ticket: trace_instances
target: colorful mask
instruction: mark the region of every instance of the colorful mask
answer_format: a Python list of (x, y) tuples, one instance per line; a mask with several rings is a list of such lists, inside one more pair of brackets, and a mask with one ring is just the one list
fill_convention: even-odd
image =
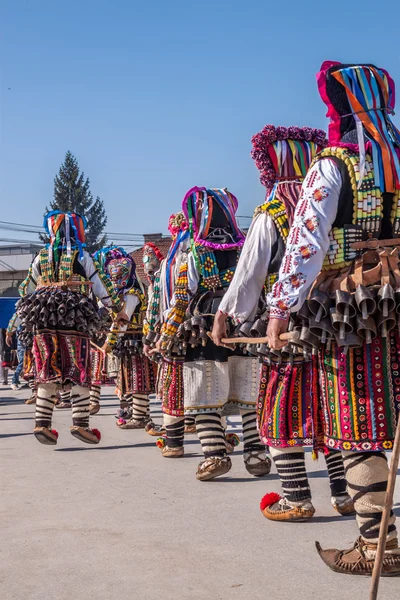
[(151, 242), (145, 244), (143, 252), (143, 267), (146, 275), (150, 283), (154, 283), (155, 273), (159, 270), (161, 261), (164, 257), (156, 245)]

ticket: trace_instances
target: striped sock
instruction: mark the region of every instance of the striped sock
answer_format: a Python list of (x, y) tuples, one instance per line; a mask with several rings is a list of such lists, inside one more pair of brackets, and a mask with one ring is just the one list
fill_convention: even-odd
[(208, 413), (201, 413), (196, 415), (196, 427), (198, 436), (200, 440), (203, 452), (206, 459), (212, 457), (225, 457), (226, 455), (225, 437), (224, 430), (221, 419), (221, 414), (217, 412), (212, 412)]
[(304, 503), (311, 500), (311, 492), (308, 480), (305, 463), (305, 456), (304, 449), (298, 447), (282, 448), (270, 447), (270, 452), (274, 462), (281, 481), (283, 494), (289, 504), (295, 505)]
[[(357, 452), (343, 452), (348, 491), (354, 502), (356, 517), (361, 536), (368, 542), (375, 544), (378, 542), (379, 532), (385, 500), (389, 471), (386, 455), (382, 452), (361, 453)], [(394, 512), (391, 511), (386, 541), (394, 540), (397, 536)]]
[(169, 415), (164, 415), (164, 424), (166, 431), (166, 445), (170, 448), (176, 448), (183, 447), (184, 441), (184, 430), (186, 419), (183, 417), (176, 417)]
[(60, 392), (59, 393), (61, 402), (71, 402), (71, 390), (60, 390)]
[(90, 403), (99, 405), (100, 401), (101, 387), (97, 385), (91, 385), (90, 390)]
[(145, 419), (149, 416), (150, 412), (150, 402), (148, 397), (144, 396), (141, 397), (137, 396), (133, 396), (132, 401), (132, 418), (139, 421)]
[(28, 384), (31, 391), (31, 399), (36, 401), (37, 397), (37, 387), (34, 379), (30, 379), (32, 380), (29, 380)]
[(241, 412), (243, 432), (243, 436), (244, 452), (250, 452), (255, 451), (257, 452), (266, 450), (265, 445), (261, 441), (257, 430), (256, 411), (252, 409), (252, 411)]
[(187, 414), (184, 418), (184, 425), (187, 426), (191, 426), (195, 424), (195, 417), (193, 416), (187, 416)]
[(73, 386), (71, 393), (72, 409), (72, 413), (73, 425), (76, 426), (87, 428), (89, 427), (90, 407), (90, 403), (89, 388), (80, 386)]
[(343, 458), (341, 452), (329, 450), (329, 452), (325, 455), (325, 459), (330, 483), (331, 495), (335, 497), (347, 495), (347, 483), (345, 477)]
[(35, 423), (37, 427), (51, 427), (54, 405), (56, 398), (56, 394), (57, 388), (55, 384), (40, 384), (38, 387), (36, 404)]

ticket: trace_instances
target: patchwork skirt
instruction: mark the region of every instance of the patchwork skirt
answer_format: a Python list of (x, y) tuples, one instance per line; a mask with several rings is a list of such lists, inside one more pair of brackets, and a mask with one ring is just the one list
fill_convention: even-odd
[(185, 414), (193, 414), (205, 412), (220, 411), (224, 414), (233, 414), (240, 409), (249, 410), (256, 410), (260, 367), (258, 358), (231, 355), (225, 361), (221, 362), (214, 360), (195, 360), (183, 363), (183, 376), (185, 395)]
[(178, 417), (183, 416), (185, 412), (184, 397), (183, 370), (184, 359), (171, 357), (169, 358), (164, 358), (159, 365), (157, 381), (157, 398), (161, 403), (163, 413), (169, 415)]
[(261, 369), (257, 411), (257, 422), (261, 440), (265, 445), (278, 447), (311, 446), (316, 449), (323, 449), (323, 433), (322, 408), (319, 397), (318, 384), (317, 357), (313, 357), (312, 360), (306, 361), (302, 360), (291, 363), (268, 363), (264, 360)]
[(32, 348), (26, 348), (24, 353), (23, 372), (22, 376), (24, 380), (29, 381), (35, 378), (35, 362), (32, 350)]
[(102, 386), (106, 386), (115, 385), (114, 379), (109, 376), (109, 370), (108, 365), (110, 357), (103, 352), (95, 348), (91, 345), (90, 351), (91, 353), (91, 380), (92, 385)]
[(324, 407), (324, 425), (326, 446), (333, 449), (362, 452), (387, 450), (392, 448), (397, 420), (400, 410), (400, 335), (393, 330), (386, 339), (378, 337), (369, 345), (365, 344), (360, 348), (350, 350), (344, 355), (334, 343), (329, 353), (325, 348), (319, 351), (320, 382)]
[(130, 354), (126, 353), (121, 356), (121, 362), (117, 380), (117, 390), (120, 397), (132, 394), (148, 395), (155, 392), (157, 371), (157, 364), (150, 360), (142, 353)]
[(79, 385), (85, 387), (89, 387), (91, 383), (90, 342), (88, 335), (76, 332), (48, 331), (44, 331), (37, 333), (34, 337), (33, 346), (32, 350), (35, 364), (36, 380), (37, 384), (53, 383)]

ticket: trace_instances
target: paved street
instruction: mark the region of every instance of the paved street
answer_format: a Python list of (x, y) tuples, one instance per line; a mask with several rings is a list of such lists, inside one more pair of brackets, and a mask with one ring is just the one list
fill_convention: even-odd
[[(200, 458), (200, 447), (196, 436), (188, 436), (184, 460), (168, 460), (161, 457), (153, 439), (142, 431), (119, 431), (114, 423), (117, 401), (110, 388), (103, 388), (102, 410), (91, 422), (102, 431), (102, 443), (96, 447), (79, 443), (69, 433), (70, 411), (55, 411), (54, 426), (59, 431), (59, 443), (55, 448), (40, 445), (32, 436), (34, 407), (22, 403), (29, 391), (12, 392), (3, 385), (0, 389), (0, 554), (0, 595), (2, 600), (155, 600), (291, 600), (296, 597), (317, 600), (367, 600), (369, 579), (337, 575), (327, 570), (316, 554), (313, 541), (319, 540), (324, 547), (350, 545), (358, 535), (354, 520), (339, 517), (330, 506), (328, 482), (323, 460), (313, 463), (308, 453), (308, 463), (316, 513), (312, 522), (301, 524), (271, 523), (264, 519), (259, 509), (259, 501), (266, 491), (280, 491), (276, 471), (265, 480), (254, 479), (244, 470), (240, 446), (233, 456), (233, 468), (227, 476), (213, 482), (196, 482), (195, 470)], [(400, 580), (382, 580), (380, 591), (380, 600), (399, 597)], [(161, 422), (160, 406), (152, 404), (152, 413), (156, 421)], [(400, 515), (400, 483), (396, 492), (397, 514)], [(231, 428), (240, 432), (237, 418), (230, 421)]]

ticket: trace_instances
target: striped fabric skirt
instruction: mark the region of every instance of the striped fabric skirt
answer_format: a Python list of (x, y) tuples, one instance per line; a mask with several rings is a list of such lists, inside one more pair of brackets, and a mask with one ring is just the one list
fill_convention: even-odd
[(257, 407), (257, 418), (260, 437), (264, 444), (277, 447), (310, 446), (317, 448), (323, 448), (323, 435), (322, 410), (319, 400), (317, 362), (317, 356), (310, 361), (300, 361), (292, 363), (271, 363), (263, 362), (261, 371), (258, 402)]
[(93, 385), (102, 386), (111, 386), (115, 385), (114, 379), (110, 378), (108, 372), (108, 365), (109, 357), (103, 352), (91, 346), (90, 353), (91, 351), (91, 376)]
[(157, 371), (157, 364), (149, 359), (143, 354), (138, 353), (133, 355), (126, 353), (121, 358), (121, 363), (117, 380), (117, 389), (120, 396), (128, 394), (141, 394), (148, 395), (155, 392)]
[(45, 331), (36, 334), (34, 338), (32, 350), (35, 362), (36, 382), (39, 384), (54, 383), (78, 385), (89, 388), (91, 381), (90, 354), (90, 343), (88, 335), (76, 332), (49, 331)]
[(183, 369), (184, 358), (164, 358), (159, 365), (157, 381), (157, 399), (161, 402), (163, 413), (173, 416), (184, 416), (185, 407), (184, 402)]
[(362, 348), (349, 350), (347, 355), (343, 354), (336, 345), (332, 344), (331, 351), (321, 350), (319, 356), (320, 379), (324, 410), (325, 443), (328, 448), (349, 451), (353, 450), (365, 452), (392, 449), (397, 419), (400, 409), (400, 338), (397, 332), (392, 331), (387, 339), (378, 337), (369, 345), (365, 344)]

